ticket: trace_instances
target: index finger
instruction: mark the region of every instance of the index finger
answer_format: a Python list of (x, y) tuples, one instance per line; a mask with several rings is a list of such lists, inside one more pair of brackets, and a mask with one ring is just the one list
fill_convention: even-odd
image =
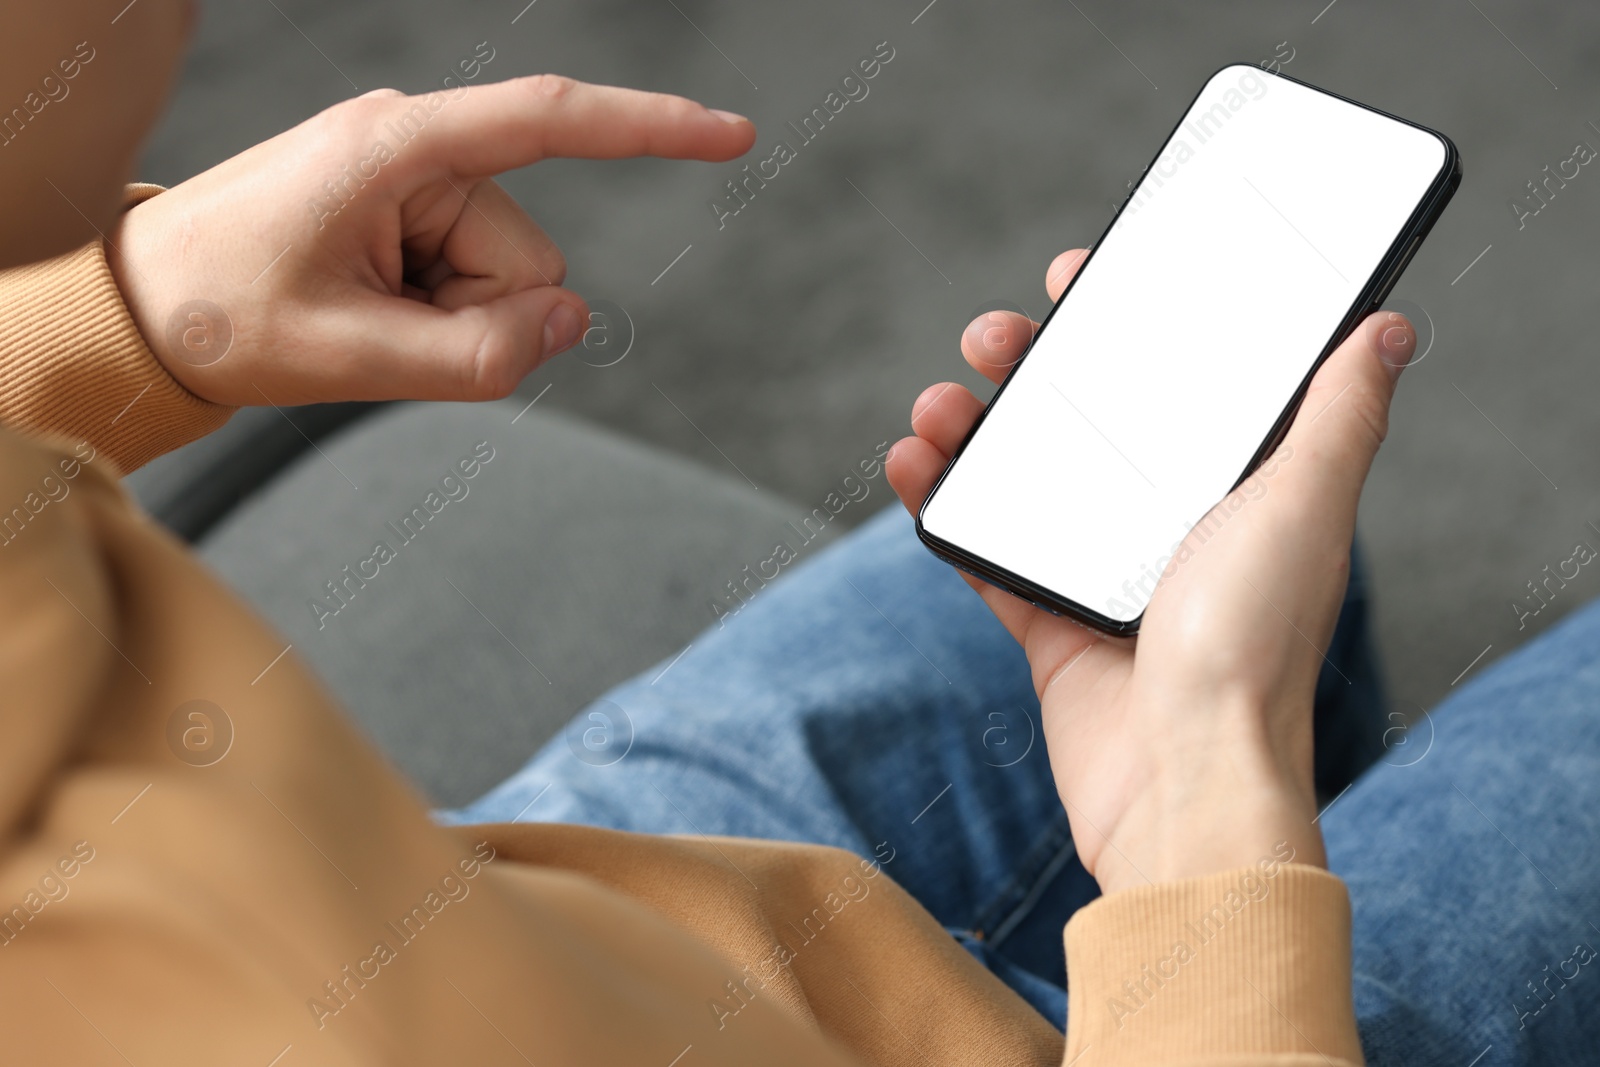
[[(414, 138), (415, 163), (428, 179), (447, 174), (467, 179), (488, 177), (553, 157), (608, 159), (644, 156), (724, 162), (748, 151), (756, 137), (753, 123), (741, 116), (715, 111), (683, 97), (610, 86), (594, 85), (555, 75), (535, 75), (496, 83), (438, 91), (425, 96), (380, 98), (374, 109), (385, 113), (378, 127), (393, 139)], [(412, 154), (401, 147), (395, 157)]]

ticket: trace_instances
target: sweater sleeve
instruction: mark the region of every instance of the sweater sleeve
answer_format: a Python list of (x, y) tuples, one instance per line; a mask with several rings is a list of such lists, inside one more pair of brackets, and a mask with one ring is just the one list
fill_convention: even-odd
[[(87, 441), (124, 473), (214, 430), (228, 419), (234, 409), (206, 401), (184, 389), (163, 367), (143, 339), (115, 283), (101, 239), (50, 260), (0, 272), (0, 422), (29, 435)], [(161, 190), (155, 186), (132, 186), (125, 201), (129, 208)]]
[(1259, 867), (1124, 891), (1096, 901), (1074, 915), (1065, 931), (1069, 991), (1066, 1063), (1089, 1067), (1128, 1065), (1317, 1065), (1345, 1067), (1363, 1062), (1352, 1002), (1351, 915), (1347, 892), (1341, 880), (1319, 868), (1266, 861)]

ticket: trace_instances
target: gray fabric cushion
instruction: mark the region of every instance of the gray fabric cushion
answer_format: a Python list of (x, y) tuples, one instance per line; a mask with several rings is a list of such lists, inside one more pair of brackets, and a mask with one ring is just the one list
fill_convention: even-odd
[(208, 563), (275, 624), (390, 756), (439, 804), (468, 801), (512, 771), (583, 705), (613, 684), (676, 654), (703, 628), (715, 623), (711, 600), (748, 565), (767, 557), (802, 509), (695, 464), (651, 450), (575, 419), (535, 408), (517, 418), (522, 401), (478, 405), (396, 405), (323, 442), (217, 525), (198, 547)]
[(201, 439), (158, 458), (124, 478), (124, 483), (150, 515), (192, 544), (200, 540), (221, 519), (317, 441), (382, 408), (383, 404), (337, 403), (275, 409), (271, 407), (245, 408), (237, 411), (227, 423)]

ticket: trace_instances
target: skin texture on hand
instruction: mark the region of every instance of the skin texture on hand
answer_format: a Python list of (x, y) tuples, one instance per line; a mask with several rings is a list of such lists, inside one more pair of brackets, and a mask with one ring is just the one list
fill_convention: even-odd
[[(1395, 380), (1415, 348), (1414, 330), (1398, 315), (1382, 312), (1369, 317), (1319, 370), (1281, 448), (1216, 510), (1228, 508), (1227, 522), (1198, 524), (1163, 574), (1136, 639), (1111, 639), (964, 575), (1027, 652), (1040, 700), (1051, 764), (1082, 860), (1106, 892), (1252, 865), (1286, 841), (1298, 862), (1325, 865), (1312, 776), (1312, 704), (1315, 686), (1343, 597), (1360, 488), (1384, 435)], [(912, 409), (913, 436), (897, 442), (887, 459), (887, 477), (914, 514), (984, 405), (963, 385), (946, 383), (926, 389)], [(970, 324), (962, 338), (963, 355), (976, 370), (998, 383), (1025, 349), (1036, 325), (1017, 315), (995, 311)], [(1057, 300), (1088, 252), (1076, 249), (1057, 258), (1046, 276), (1050, 297)]]
[(643, 155), (719, 162), (745, 153), (756, 135), (749, 121), (681, 98), (541, 75), (411, 97), (384, 89), (344, 102), (128, 211), (111, 239), (111, 266), (141, 332), (168, 371), (192, 393), (217, 403), (235, 405), (395, 399), (482, 400), (503, 397), (545, 359), (577, 342), (589, 321), (580, 296), (562, 287), (567, 267), (561, 251), (491, 176), (553, 157), (611, 159)]

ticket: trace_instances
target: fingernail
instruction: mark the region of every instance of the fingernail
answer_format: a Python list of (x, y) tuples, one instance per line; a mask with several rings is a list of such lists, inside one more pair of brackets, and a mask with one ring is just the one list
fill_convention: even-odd
[(580, 315), (570, 305), (563, 303), (556, 306), (548, 316), (544, 329), (544, 353), (546, 357), (552, 356), (569, 348), (578, 341), (581, 331)]
[(1380, 327), (1379, 346), (1380, 358), (1392, 379), (1397, 378), (1408, 363), (1415, 349), (1415, 333), (1408, 321), (1399, 314), (1391, 313), (1385, 323)]
[(731, 124), (735, 124), (749, 121), (746, 117), (732, 112), (716, 109), (707, 109), (711, 114), (716, 116), (723, 121)]

